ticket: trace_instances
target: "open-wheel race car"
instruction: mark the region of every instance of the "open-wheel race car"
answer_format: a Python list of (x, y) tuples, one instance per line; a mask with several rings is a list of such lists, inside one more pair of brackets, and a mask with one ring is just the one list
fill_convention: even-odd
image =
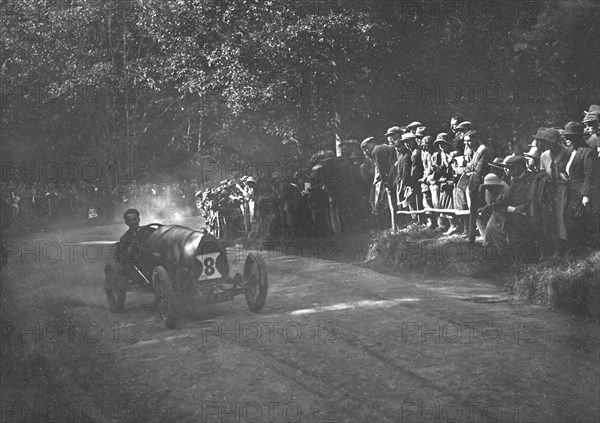
[[(260, 312), (265, 304), (268, 287), (267, 268), (260, 254), (249, 252), (243, 264), (242, 273), (237, 272), (232, 276), (225, 248), (215, 237), (206, 231), (199, 231), (176, 225), (151, 224), (139, 228), (150, 233), (143, 245), (136, 246), (137, 250), (136, 259), (125, 260), (116, 253), (114, 261), (106, 264), (104, 285), (110, 309), (114, 312), (119, 313), (124, 311), (128, 289), (136, 284), (153, 292), (160, 317), (168, 328), (175, 328), (178, 322), (182, 305), (192, 305), (196, 307), (233, 300), (236, 295), (244, 294), (249, 308), (252, 312)], [(118, 242), (115, 251), (119, 251)]]

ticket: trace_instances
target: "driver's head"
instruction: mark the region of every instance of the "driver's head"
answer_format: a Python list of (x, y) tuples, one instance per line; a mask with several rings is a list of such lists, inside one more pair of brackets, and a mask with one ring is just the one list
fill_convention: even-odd
[(133, 209), (129, 209), (124, 213), (124, 217), (126, 225), (131, 229), (136, 229), (139, 227), (140, 217), (139, 210), (131, 208)]

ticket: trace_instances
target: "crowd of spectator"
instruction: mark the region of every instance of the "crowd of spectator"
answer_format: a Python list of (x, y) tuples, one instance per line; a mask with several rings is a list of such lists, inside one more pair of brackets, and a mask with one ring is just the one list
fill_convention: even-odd
[[(599, 178), (600, 142), (598, 136), (598, 119), (600, 107), (592, 105), (581, 122), (570, 121), (564, 128), (540, 127), (532, 136), (526, 152), (515, 152), (505, 157), (495, 157), (474, 123), (457, 116), (451, 117), (449, 131), (432, 135), (426, 125), (416, 121), (404, 126), (393, 126), (381, 137), (369, 137), (360, 142), (351, 139), (341, 143), (341, 155), (327, 149), (314, 154), (305, 169), (293, 172), (275, 171), (269, 174), (222, 181), (221, 186), (198, 193), (199, 206), (208, 220), (229, 236), (240, 231), (265, 237), (321, 237), (359, 228), (394, 229), (416, 224), (446, 236), (461, 235), (471, 244), (477, 240), (496, 247), (503, 263), (512, 261), (511, 247), (519, 243), (531, 249), (531, 254), (540, 258), (580, 251), (584, 246), (597, 246), (599, 199)], [(223, 231), (223, 225), (231, 229)]]

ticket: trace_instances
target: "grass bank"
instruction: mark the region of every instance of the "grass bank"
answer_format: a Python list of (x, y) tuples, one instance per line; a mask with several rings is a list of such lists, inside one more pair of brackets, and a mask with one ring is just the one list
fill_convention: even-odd
[(513, 248), (515, 263), (509, 266), (501, 266), (497, 252), (494, 247), (485, 247), (480, 243), (470, 244), (460, 236), (446, 237), (419, 227), (413, 227), (395, 232), (387, 231), (379, 234), (374, 238), (367, 257), (370, 267), (379, 268), (395, 272), (454, 277), (464, 275), (479, 277), (490, 281), (509, 292), (520, 300), (600, 320), (600, 251), (589, 252), (579, 256), (569, 256), (559, 259), (540, 261), (538, 252), (530, 245)]
[(528, 266), (520, 266), (515, 272), (510, 274), (506, 284), (517, 297), (527, 301), (576, 314), (590, 317), (594, 319), (600, 319), (600, 250), (584, 255), (585, 256), (545, 262)]

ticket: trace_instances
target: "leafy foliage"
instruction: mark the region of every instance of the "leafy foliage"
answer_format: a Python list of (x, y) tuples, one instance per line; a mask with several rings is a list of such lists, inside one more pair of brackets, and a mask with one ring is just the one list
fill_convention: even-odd
[[(445, 130), (451, 115), (459, 113), (475, 122), (499, 152), (515, 141), (524, 143), (539, 125), (558, 125), (581, 118), (581, 111), (599, 100), (597, 63), (590, 60), (599, 50), (599, 11), (594, 1), (545, 0), (526, 2), (468, 3), (457, 8), (457, 1), (405, 2), (330, 0), (230, 0), (24, 0), (2, 3), (1, 29), (2, 55), (2, 156), (17, 160), (68, 156), (143, 162), (167, 170), (190, 158), (210, 157), (220, 161), (247, 160), (302, 160), (321, 147), (333, 148), (336, 130), (344, 139), (379, 135), (386, 127), (415, 120), (427, 122), (433, 131)], [(343, 126), (335, 128), (335, 112), (341, 116)]]

